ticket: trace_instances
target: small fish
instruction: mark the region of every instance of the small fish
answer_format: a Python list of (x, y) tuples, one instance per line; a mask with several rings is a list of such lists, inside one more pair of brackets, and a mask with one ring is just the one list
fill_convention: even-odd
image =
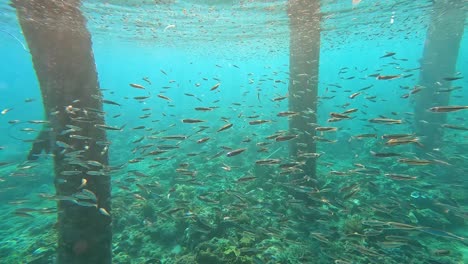
[(421, 143), (419, 142), (419, 138), (392, 138), (394, 139), (389, 139), (385, 144), (385, 145), (390, 146), (402, 145), (407, 144), (417, 144), (421, 146)]
[(286, 97), (288, 96), (281, 96), (279, 97), (273, 98), (272, 101), (281, 101), (288, 98)]
[(431, 253), (434, 254), (436, 256), (447, 256), (451, 254), (451, 251), (446, 249), (437, 249), (439, 250), (435, 250)]
[(225, 125), (218, 129), (217, 132), (220, 132), (228, 129), (232, 127), (234, 125), (231, 123), (229, 123)]
[(251, 181), (257, 179), (257, 177), (253, 176), (245, 176), (247, 177), (242, 177), (237, 179), (236, 181), (237, 183)]
[(271, 120), (252, 120), (254, 121), (250, 121), (249, 124), (252, 125), (257, 125), (271, 122)]
[(350, 109), (349, 109), (343, 112), (343, 114), (346, 114), (344, 115), (352, 113), (359, 111), (358, 110), (357, 108), (352, 108)]
[(278, 142), (288, 141), (294, 139), (298, 137), (298, 135), (282, 135), (275, 137), (275, 141)]
[(392, 56), (396, 54), (395, 52), (387, 52), (386, 54), (380, 57), (381, 58), (391, 57)]
[(314, 136), (312, 137), (314, 141), (322, 142), (331, 143), (335, 143), (338, 141), (336, 140), (332, 140), (322, 137), (316, 136)]
[(118, 103), (110, 100), (102, 100), (103, 103), (106, 104), (115, 105), (120, 106), (122, 105)]
[(137, 96), (133, 98), (136, 100), (144, 100), (150, 98), (150, 96)]
[(183, 135), (173, 135), (171, 136), (165, 136), (161, 137), (161, 139), (172, 140), (183, 140), (187, 139), (187, 136)]
[(111, 216), (109, 212), (104, 208), (100, 208), (98, 209), (99, 213), (100, 213), (105, 216), (111, 217), (109, 216)]
[(205, 142), (209, 140), (211, 138), (208, 137), (207, 137), (197, 140), (197, 143), (200, 144)]
[(396, 157), (401, 156), (400, 154), (391, 152), (385, 152), (379, 153), (372, 151), (370, 151), (371, 155), (375, 157), (383, 158), (392, 157)]
[(246, 148), (241, 148), (239, 149), (233, 150), (228, 152), (226, 155), (228, 157), (232, 157), (240, 154), (246, 150)]
[(337, 131), (339, 129), (336, 127), (316, 127), (315, 129), (316, 131), (325, 132)]
[(433, 162), (429, 160), (415, 159), (410, 159), (404, 158), (406, 159), (400, 159), (396, 160), (400, 163), (403, 163), (411, 165), (428, 165), (433, 163)]
[(468, 106), (460, 106), (454, 105), (456, 106), (438, 106), (430, 108), (429, 111), (437, 113), (442, 113), (453, 112), (461, 110), (465, 110), (468, 109)]
[(388, 174), (384, 174), (385, 176), (394, 180), (416, 180), (417, 178), (416, 176), (412, 176), (404, 174), (392, 174), (386, 173)]
[(220, 85), (220, 83), (215, 84), (212, 88), (211, 86), (210, 91), (212, 91), (218, 89), (218, 88)]
[(76, 189), (81, 189), (85, 187), (87, 184), (87, 179), (83, 178), (81, 181), (81, 183), (79, 187)]
[(57, 146), (63, 148), (67, 149), (69, 148), (73, 148), (73, 147), (66, 143), (62, 141), (57, 140), (56, 143)]
[(264, 159), (260, 160), (257, 160), (255, 163), (255, 164), (260, 165), (270, 165), (277, 164), (281, 163), (281, 160), (279, 159)]
[(134, 88), (140, 89), (144, 89), (146, 88), (142, 85), (134, 83), (130, 83), (129, 85)]
[(124, 124), (122, 127), (116, 127), (110, 126), (99, 124), (98, 124), (93, 125), (97, 128), (104, 130), (118, 131), (122, 131), (125, 126)]
[(34, 218), (34, 216), (27, 212), (21, 211), (22, 210), (17, 210), (13, 213), (17, 216), (21, 217)]
[(361, 94), (361, 92), (357, 92), (352, 94), (348, 97), (351, 99), (355, 99), (354, 98)]
[(197, 123), (205, 122), (205, 120), (195, 119), (182, 119), (183, 124), (184, 123), (190, 123), (188, 124)]
[(35, 124), (47, 124), (50, 122), (46, 120), (29, 120), (28, 123)]
[(351, 137), (354, 138), (358, 139), (367, 138), (375, 138), (378, 136), (374, 133), (368, 133), (366, 134), (361, 134)]
[(383, 139), (390, 139), (407, 138), (412, 137), (415, 135), (413, 134), (385, 134), (380, 137)]
[(401, 77), (401, 75), (378, 75), (376, 79), (379, 80), (389, 80), (396, 79)]
[(342, 118), (338, 118), (334, 117), (332, 118), (327, 119), (327, 122), (331, 123), (332, 122), (338, 122), (346, 119)]
[(447, 81), (452, 81), (461, 79), (464, 77), (459, 76), (457, 77), (448, 77), (442, 78)]
[(71, 138), (81, 140), (90, 140), (93, 138), (80, 135), (72, 134), (68, 136)]
[(212, 111), (214, 109), (210, 107), (195, 107), (197, 108), (193, 108), (197, 111), (204, 111), (204, 112), (208, 111)]
[(172, 101), (170, 98), (161, 94), (158, 94), (157, 97), (161, 98), (168, 101)]
[(331, 114), (330, 112), (330, 116), (334, 118), (341, 119), (350, 119), (351, 117), (345, 114), (343, 114), (332, 112)]
[(10, 111), (14, 109), (12, 108), (7, 108), (1, 111), (2, 116), (3, 115), (4, 115)]
[(374, 118), (369, 120), (369, 122), (373, 123), (384, 124), (402, 124), (402, 120), (391, 119), (387, 118)]
[(300, 115), (299, 114), (298, 112), (290, 111), (283, 111), (285, 112), (280, 112), (276, 115), (279, 117), (288, 117)]
[(447, 124), (442, 124), (441, 126), (445, 128), (453, 129), (455, 130), (468, 131), (468, 127), (464, 127), (455, 125)]

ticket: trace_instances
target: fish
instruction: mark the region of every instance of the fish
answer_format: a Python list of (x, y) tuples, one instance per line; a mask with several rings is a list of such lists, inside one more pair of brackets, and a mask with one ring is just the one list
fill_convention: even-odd
[(127, 125), (124, 125), (120, 127), (116, 127), (110, 126), (99, 124), (95, 124), (94, 126), (99, 129), (105, 130), (118, 131), (123, 131), (123, 128)]
[(146, 81), (150, 86), (152, 84), (150, 80), (149, 81), (149, 77), (143, 77), (142, 80)]
[(205, 122), (205, 120), (195, 119), (182, 119), (181, 121), (184, 123), (191, 123), (189, 124), (194, 123), (198, 123)]
[(288, 141), (294, 139), (298, 137), (298, 135), (293, 134), (291, 135), (282, 135), (275, 137), (275, 141), (278, 142)]
[(458, 80), (464, 78), (461, 76), (457, 76), (459, 77), (448, 77), (442, 78), (446, 81), (451, 81)]
[(35, 217), (31, 214), (27, 212), (23, 211), (22, 212), (19, 208), (18, 210), (15, 210), (14, 215), (21, 217), (33, 218)]
[(371, 155), (375, 157), (383, 158), (392, 157), (396, 157), (401, 156), (401, 154), (390, 152), (385, 152), (379, 153), (372, 151), (370, 151)]
[(422, 146), (423, 145), (419, 142), (419, 138), (415, 137), (417, 138), (393, 138), (388, 140), (385, 144), (385, 145), (390, 146), (402, 145), (407, 144), (418, 144), (416, 145)]
[(451, 254), (451, 251), (446, 249), (440, 249), (432, 251), (432, 254), (436, 256), (447, 256)]
[(341, 119), (350, 119), (351, 117), (345, 114), (338, 113), (334, 112), (331, 112), (330, 115), (331, 117)]
[(412, 137), (415, 135), (413, 134), (385, 134), (380, 137), (383, 139), (390, 139), (407, 138)]
[(396, 54), (395, 52), (387, 52), (386, 54), (380, 57), (381, 58), (391, 57), (392, 56)]
[(214, 90), (218, 89), (221, 83), (218, 83), (216, 84), (210, 88), (210, 91), (214, 91)]
[(374, 119), (369, 119), (369, 122), (373, 123), (384, 124), (401, 124), (403, 123), (402, 120), (393, 119), (385, 118), (372, 118)]
[(249, 124), (252, 125), (257, 125), (271, 122), (271, 120), (252, 120), (254, 121), (250, 121)]
[(287, 96), (282, 96), (274, 98), (271, 100), (276, 102), (277, 101), (281, 101), (288, 98)]
[(353, 108), (349, 109), (343, 112), (342, 114), (346, 115), (347, 114), (353, 113), (358, 111), (358, 109), (356, 108)]
[(230, 151), (227, 153), (226, 154), (227, 157), (232, 157), (240, 154), (246, 150), (248, 149), (244, 148), (241, 148), (239, 149), (238, 149)]
[(234, 125), (231, 123), (229, 123), (225, 125), (218, 129), (217, 132), (220, 132), (228, 129), (232, 127)]
[(165, 136), (161, 137), (161, 139), (172, 140), (183, 140), (187, 139), (187, 136), (183, 135), (172, 135), (170, 136)]
[(136, 97), (132, 97), (136, 100), (145, 100), (151, 97), (149, 96), (134, 96)]
[(122, 105), (118, 103), (110, 100), (102, 100), (103, 103), (106, 104), (115, 105), (120, 106)]
[(202, 138), (196, 141), (198, 142), (196, 143), (200, 144), (205, 142), (209, 140), (211, 138), (208, 137), (204, 137), (206, 138)]
[(161, 94), (158, 94), (157, 97), (161, 98), (168, 101), (172, 101), (170, 98)]
[(207, 107), (195, 107), (194, 109), (197, 111), (205, 111), (203, 112), (207, 111), (211, 111), (215, 108)]
[(352, 94), (348, 97), (351, 99), (355, 99), (354, 98), (361, 94), (361, 92), (357, 92)]
[(3, 115), (7, 114), (9, 111), (13, 110), (13, 108), (6, 108), (2, 110), (1, 113)]
[(255, 164), (260, 165), (268, 165), (277, 164), (281, 163), (281, 160), (279, 159), (264, 159), (260, 160), (257, 160), (255, 163)]
[(288, 117), (300, 115), (299, 114), (298, 112), (290, 111), (282, 111), (284, 112), (280, 112), (276, 115), (279, 117)]
[(416, 180), (417, 178), (418, 177), (404, 174), (396, 174), (386, 173), (385, 176), (394, 180)]
[(90, 140), (93, 138), (89, 137), (80, 135), (72, 134), (68, 136), (70, 137), (68, 138), (71, 138), (81, 140)]
[(314, 141), (321, 142), (331, 143), (335, 143), (338, 141), (336, 140), (332, 140), (322, 137), (316, 136), (314, 136), (312, 137)]
[(81, 189), (85, 187), (87, 184), (87, 179), (83, 178), (81, 181), (81, 183), (79, 187), (76, 189)]
[(325, 132), (337, 131), (339, 129), (336, 127), (316, 127), (315, 129), (316, 131)]
[(401, 75), (378, 75), (376, 79), (379, 80), (389, 80), (396, 79), (401, 77)]
[(365, 134), (361, 134), (354, 136), (351, 137), (354, 138), (359, 139), (366, 138), (376, 138), (377, 136), (377, 134), (373, 133), (367, 133)]
[(237, 179), (236, 181), (237, 183), (251, 181), (257, 179), (257, 177), (253, 176), (245, 176), (247, 177), (242, 177)]
[(465, 110), (468, 109), (468, 106), (461, 106), (456, 105), (452, 106), (438, 106), (429, 108), (429, 110), (430, 112), (439, 113), (456, 112), (455, 111)]
[(129, 85), (134, 88), (140, 89), (144, 89), (146, 88), (142, 85), (134, 83), (130, 83)]
[(437, 90), (437, 93), (450, 92), (461, 89), (463, 88), (461, 86), (457, 86), (457, 87), (448, 88), (444, 89), (441, 89)]
[(102, 213), (102, 215), (110, 217), (111, 216), (109, 212), (104, 208), (99, 208), (98, 210), (101, 215)]
[(457, 130), (466, 131), (468, 131), (468, 127), (459, 126), (455, 125), (447, 124), (442, 124), (441, 127), (446, 128)]
[(433, 163), (433, 162), (429, 160), (417, 159), (410, 159), (404, 158), (402, 159), (398, 159), (397, 162), (402, 163), (408, 164), (411, 165), (428, 165)]
[(30, 120), (26, 122), (29, 122), (27, 123), (34, 124), (46, 124), (51, 123), (47, 120)]

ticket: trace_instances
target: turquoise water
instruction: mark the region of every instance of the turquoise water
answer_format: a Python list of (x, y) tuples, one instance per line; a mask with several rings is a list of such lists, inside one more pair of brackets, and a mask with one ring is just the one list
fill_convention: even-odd
[[(287, 1), (220, 1), (83, 1), (82, 9), (93, 43), (93, 51), (103, 98), (121, 105), (104, 104), (106, 125), (124, 129), (106, 132), (109, 144), (109, 166), (120, 168), (109, 170), (112, 188), (113, 263), (468, 263), (466, 215), (467, 211), (467, 110), (446, 113), (446, 124), (456, 125), (458, 129), (439, 126), (444, 132), (442, 142), (433, 150), (413, 143), (389, 147), (382, 135), (409, 134), (406, 138), (422, 140), (427, 136), (414, 132), (415, 123), (431, 121), (414, 119), (417, 98), (421, 93), (410, 93), (420, 82), (420, 63), (429, 40), (426, 33), (434, 17), (432, 1), (363, 1), (354, 5), (349, 1), (321, 1), (321, 38), (317, 109), (314, 113), (312, 104), (296, 115), (317, 117), (317, 124), (309, 124), (310, 130), (298, 132), (324, 137), (331, 142), (317, 141), (316, 157), (317, 171), (301, 171), (303, 159), (290, 157), (288, 144), (297, 144), (298, 139), (282, 142), (267, 137), (289, 129), (289, 117), (279, 117), (278, 113), (288, 111), (289, 91), (289, 23)], [(61, 177), (54, 178), (53, 157), (44, 153), (35, 161), (27, 161), (28, 152), (42, 125), (30, 124), (29, 120), (45, 120), (41, 93), (27, 44), (19, 26), (14, 9), (3, 2), (0, 6), (0, 89), (1, 93), (0, 138), (0, 263), (53, 263), (57, 246), (57, 209), (54, 186)], [(452, 86), (449, 105), (467, 106), (468, 43), (465, 20), (456, 65), (452, 77), (464, 77), (438, 87), (439, 93)], [(355, 107), (357, 111), (337, 123), (327, 122), (331, 113), (342, 113)], [(368, 122), (374, 118), (392, 118), (403, 123), (390, 125)], [(156, 156), (147, 154), (168, 145), (176, 148)], [(393, 80), (377, 80), (375, 74), (402, 76)], [(276, 158), (280, 164), (258, 165), (256, 161)], [(314, 132), (316, 126), (337, 128), (334, 132)], [(187, 135), (185, 140), (164, 140), (164, 136)], [(405, 164), (404, 159), (428, 161), (423, 165)], [(184, 123), (182, 119), (198, 119), (205, 122), (192, 124)], [(370, 152), (397, 154), (384, 159)], [(232, 157), (226, 153), (246, 148), (244, 152)], [(263, 125), (249, 125), (253, 120), (268, 120)], [(234, 124), (231, 128), (218, 132), (225, 124)], [(131, 83), (143, 85), (145, 89), (132, 88)], [(207, 107), (210, 111), (196, 111), (195, 107)], [(285, 164), (299, 162), (287, 170)], [(205, 143), (197, 143), (201, 138), (210, 138)], [(149, 96), (143, 100), (135, 100), (136, 96)], [(385, 57), (391, 51), (396, 55)]]

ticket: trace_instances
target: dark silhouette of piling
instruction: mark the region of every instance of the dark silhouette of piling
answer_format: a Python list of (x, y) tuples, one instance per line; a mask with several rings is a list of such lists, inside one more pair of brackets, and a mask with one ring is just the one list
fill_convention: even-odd
[[(289, 92), (289, 110), (300, 113), (301, 114), (290, 118), (289, 125), (291, 134), (297, 134), (298, 138), (290, 142), (290, 153), (292, 157), (297, 157), (299, 153), (312, 153), (316, 152), (316, 146), (313, 137), (315, 134), (314, 127), (309, 123), (316, 123), (317, 98), (319, 66), (320, 42), (320, 2), (315, 0), (289, 0), (289, 6), (288, 13), (290, 20), (290, 69)], [(315, 159), (307, 159), (306, 164), (302, 167), (305, 175), (315, 177), (316, 165)]]
[(446, 92), (438, 92), (438, 90), (451, 88), (451, 81), (447, 80), (448, 77), (453, 77), (456, 71), (456, 67), (457, 59), (464, 28), (465, 18), (465, 12), (463, 8), (463, 0), (451, 0), (447, 1), (434, 1), (426, 38), (424, 45), (424, 52), (421, 61), (420, 79), (419, 83), (424, 88), (415, 98), (415, 129), (418, 136), (421, 136), (421, 142), (425, 147), (425, 151), (440, 147), (442, 143), (443, 130), (440, 126), (446, 122), (446, 114), (434, 113), (428, 111), (428, 109), (434, 106), (445, 106), (449, 104), (450, 97), (450, 93)]
[[(94, 125), (104, 123), (101, 98), (92, 49), (90, 35), (85, 26), (86, 22), (80, 11), (80, 0), (14, 0), (12, 4), (16, 8), (19, 21), (30, 50), (33, 63), (42, 93), (45, 113), (48, 118), (52, 132), (42, 132), (34, 145), (30, 158), (44, 150), (50, 149), (54, 155), (56, 193), (58, 198), (58, 233), (57, 264), (88, 264), (92, 263), (111, 264), (111, 217), (105, 213), (110, 211), (110, 180), (107, 168), (108, 160), (105, 143), (106, 139), (105, 132)], [(67, 199), (83, 191), (84, 188), (88, 195), (90, 190), (98, 199)], [(62, 133), (71, 128), (66, 125), (78, 126), (81, 130), (70, 133)], [(83, 151), (77, 156), (66, 156), (73, 151)], [(66, 175), (71, 171), (79, 171), (78, 175)], [(79, 135), (81, 138), (71, 137), (71, 134)], [(63, 147), (64, 143), (70, 147)]]

